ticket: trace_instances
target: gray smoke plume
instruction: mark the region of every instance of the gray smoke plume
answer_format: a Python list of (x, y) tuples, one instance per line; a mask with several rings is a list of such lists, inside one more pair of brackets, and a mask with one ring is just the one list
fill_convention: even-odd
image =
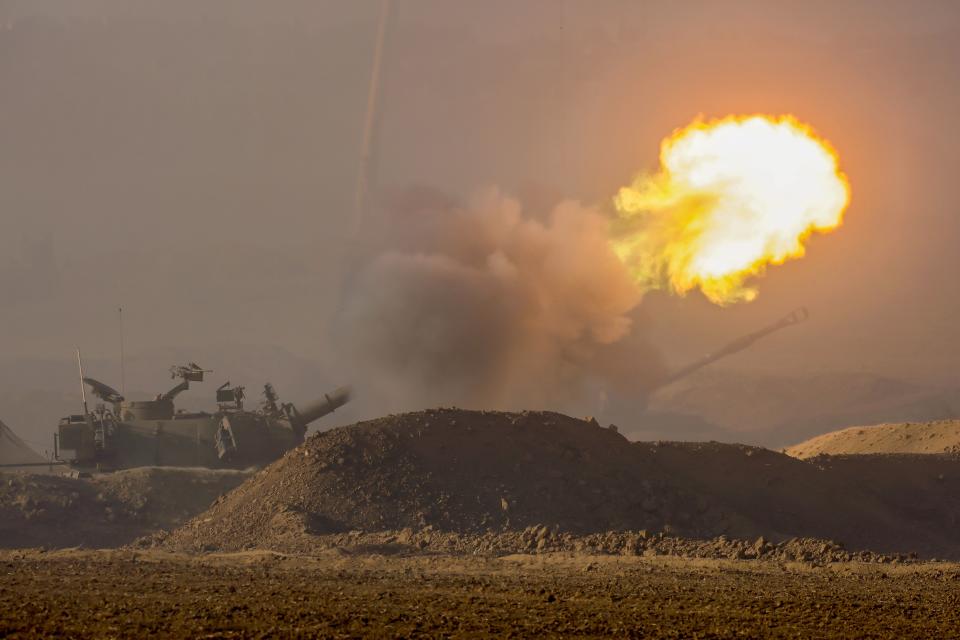
[(540, 218), (524, 213), (519, 202), (491, 188), (463, 204), (430, 191), (408, 191), (369, 222), (377, 231), (364, 239), (369, 245), (346, 290), (335, 331), (344, 362), (351, 364), (358, 387), (374, 394), (381, 410), (399, 410), (428, 405), (449, 404), (490, 408), (550, 408), (570, 411), (589, 410), (600, 402), (605, 388), (639, 388), (662, 372), (658, 356), (635, 334), (633, 312), (642, 296), (608, 245), (608, 218), (575, 202), (562, 202)]

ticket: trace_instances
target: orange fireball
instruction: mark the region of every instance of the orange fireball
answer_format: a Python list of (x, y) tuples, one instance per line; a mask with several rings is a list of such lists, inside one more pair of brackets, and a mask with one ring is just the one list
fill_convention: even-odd
[(839, 226), (850, 199), (849, 181), (839, 168), (839, 159), (832, 146), (792, 116), (733, 116), (711, 121), (696, 121), (662, 141), (658, 173), (637, 178), (631, 186), (622, 188), (614, 199), (618, 215), (614, 228), (613, 249), (643, 289), (668, 289), (682, 295), (698, 287), (714, 303), (724, 304), (755, 299), (757, 291), (746, 283), (751, 277), (763, 273), (767, 266), (804, 255), (804, 241), (812, 234), (828, 232)]

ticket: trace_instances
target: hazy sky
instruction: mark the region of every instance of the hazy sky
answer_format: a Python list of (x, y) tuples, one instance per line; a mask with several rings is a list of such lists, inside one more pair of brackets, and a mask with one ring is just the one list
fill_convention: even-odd
[[(720, 310), (699, 297), (648, 296), (640, 310), (669, 362), (680, 362), (767, 323), (799, 305), (810, 307), (812, 322), (764, 342), (734, 364), (788, 370), (857, 369), (951, 382), (959, 355), (960, 253), (956, 179), (960, 141), (960, 6), (955, 2), (637, 2), (540, 0), (467, 2), (396, 0), (387, 49), (376, 163), (378, 184), (385, 192), (424, 184), (460, 197), (493, 184), (538, 208), (568, 197), (601, 206), (639, 171), (655, 168), (659, 140), (696, 116), (748, 112), (793, 113), (835, 144), (852, 185), (854, 202), (840, 231), (813, 240), (807, 258), (769, 271), (753, 304)], [(328, 327), (351, 256), (352, 202), (379, 1), (98, 0), (0, 0), (0, 288), (3, 354), (58, 356), (78, 345), (98, 355), (115, 351), (115, 308), (124, 305), (131, 351), (213, 342), (275, 345), (319, 359), (330, 349)]]

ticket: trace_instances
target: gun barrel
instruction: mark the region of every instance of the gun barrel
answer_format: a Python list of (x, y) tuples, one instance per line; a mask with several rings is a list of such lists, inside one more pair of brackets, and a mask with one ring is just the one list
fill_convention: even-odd
[(666, 386), (693, 373), (698, 370), (723, 358), (747, 349), (759, 340), (771, 334), (790, 326), (804, 322), (809, 318), (809, 311), (804, 307), (800, 307), (782, 318), (778, 321), (764, 328), (741, 337), (726, 345), (717, 351), (676, 371), (663, 380), (659, 387)]
[(338, 408), (346, 404), (351, 398), (351, 389), (348, 387), (340, 387), (329, 394), (325, 394), (322, 398), (308, 405), (302, 410), (297, 411), (298, 422), (304, 427), (316, 420), (334, 411)]

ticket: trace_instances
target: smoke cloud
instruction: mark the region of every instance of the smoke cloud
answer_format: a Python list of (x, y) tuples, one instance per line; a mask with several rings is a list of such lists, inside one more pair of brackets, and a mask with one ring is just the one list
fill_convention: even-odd
[(571, 411), (601, 409), (603, 391), (611, 386), (639, 388), (662, 373), (661, 361), (636, 330), (641, 293), (609, 246), (608, 217), (570, 200), (544, 213), (526, 213), (519, 202), (492, 188), (462, 204), (432, 191), (410, 191), (399, 196), (371, 222), (373, 232), (346, 289), (336, 327), (336, 340), (354, 374), (382, 405), (378, 409), (400, 410), (423, 405), (452, 404), (490, 408), (548, 407)]

